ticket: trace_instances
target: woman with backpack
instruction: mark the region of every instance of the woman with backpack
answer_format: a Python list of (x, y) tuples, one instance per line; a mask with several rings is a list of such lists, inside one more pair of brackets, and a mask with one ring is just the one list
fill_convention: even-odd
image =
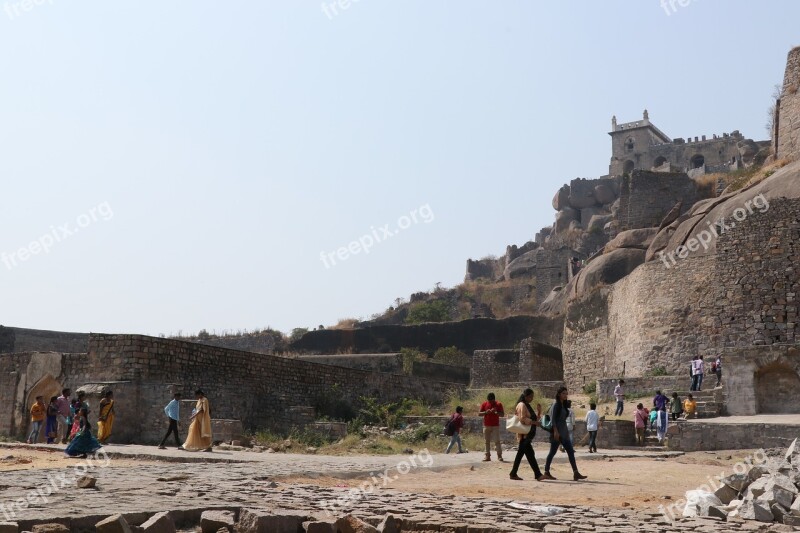
[(558, 389), (553, 406), (551, 406), (549, 415), (551, 423), (552, 431), (550, 438), (550, 451), (547, 457), (543, 479), (556, 480), (550, 473), (550, 468), (552, 461), (560, 446), (563, 446), (568, 456), (570, 464), (573, 470), (573, 478), (576, 481), (588, 478), (580, 473), (577, 467), (573, 445), (569, 437), (569, 432), (567, 426), (568, 409), (565, 405), (568, 399), (568, 389), (563, 386)]
[(452, 437), (445, 451), (447, 455), (456, 443), (458, 444), (458, 453), (466, 453), (462, 448), (462, 443), (460, 437), (460, 433), (464, 422), (462, 413), (463, 411), (463, 406), (457, 406), (456, 411), (447, 422), (445, 426), (445, 435)]
[(534, 396), (534, 391), (529, 388), (524, 390), (519, 399), (515, 409), (515, 414), (522, 424), (532, 427), (527, 434), (517, 434), (518, 446), (517, 452), (510, 475), (510, 480), (523, 480), (517, 474), (523, 456), (527, 457), (529, 463), (535, 475), (536, 481), (541, 481), (545, 479), (538, 465), (533, 448), (532, 443), (536, 433), (536, 428), (538, 424), (538, 420), (541, 415), (541, 405), (537, 405), (537, 409), (535, 413), (530, 404)]

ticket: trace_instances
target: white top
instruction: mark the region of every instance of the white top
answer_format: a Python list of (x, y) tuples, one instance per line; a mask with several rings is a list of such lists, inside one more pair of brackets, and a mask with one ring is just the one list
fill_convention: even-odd
[(704, 372), (704, 361), (700, 359), (696, 359), (693, 363), (694, 374), (696, 375), (705, 373)]
[(624, 395), (623, 390), (621, 385), (617, 385), (614, 390), (614, 395), (618, 402), (619, 401), (624, 401)]
[(586, 423), (587, 431), (597, 431), (599, 423), (599, 416), (596, 410), (590, 410), (586, 415), (585, 419)]
[(570, 408), (566, 421), (567, 428), (571, 433), (573, 430), (575, 422), (575, 418), (574, 409)]

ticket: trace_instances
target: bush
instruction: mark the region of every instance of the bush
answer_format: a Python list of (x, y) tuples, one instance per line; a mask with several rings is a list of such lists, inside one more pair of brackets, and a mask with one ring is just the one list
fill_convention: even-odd
[(405, 322), (409, 324), (416, 324), (432, 322), (444, 322), (449, 320), (450, 315), (447, 303), (442, 300), (436, 300), (434, 301), (419, 303), (412, 305), (406, 318)]
[(309, 331), (308, 328), (294, 328), (291, 333), (290, 336), (290, 342), (294, 342), (298, 340)]
[(385, 403), (380, 403), (378, 399), (367, 397), (361, 397), (362, 408), (360, 409), (359, 416), (367, 424), (376, 425), (393, 429), (398, 428), (398, 422), (404, 417), (418, 410), (421, 404), (419, 402), (408, 399), (403, 399), (397, 402)]
[(653, 376), (664, 376), (668, 375), (668, 374), (667, 370), (663, 367), (655, 367), (650, 371), (650, 375)]
[(435, 362), (450, 365), (468, 367), (471, 365), (471, 361), (469, 357), (454, 346), (444, 347), (438, 349), (434, 352), (433, 359)]
[(400, 351), (403, 363), (403, 371), (407, 374), (411, 375), (413, 368), (413, 363), (416, 361), (422, 361), (427, 359), (427, 355), (418, 349), (414, 348), (401, 348)]
[(593, 382), (588, 383), (583, 386), (583, 392), (586, 394), (590, 395), (596, 393), (597, 388), (597, 384), (596, 381), (591, 381)]

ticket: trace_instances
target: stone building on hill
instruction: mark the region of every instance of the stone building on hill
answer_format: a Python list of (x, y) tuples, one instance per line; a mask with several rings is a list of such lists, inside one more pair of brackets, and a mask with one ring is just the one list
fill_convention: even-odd
[(671, 172), (685, 172), (692, 176), (716, 172), (728, 172), (749, 166), (761, 149), (769, 146), (769, 141), (757, 142), (745, 138), (738, 130), (720, 135), (713, 135), (709, 140), (706, 136), (690, 138), (670, 138), (650, 121), (648, 111), (645, 109), (642, 120), (618, 124), (616, 117), (612, 117), (612, 131), (608, 133), (612, 139), (612, 154), (609, 170), (611, 176), (630, 174), (635, 170), (655, 170)]

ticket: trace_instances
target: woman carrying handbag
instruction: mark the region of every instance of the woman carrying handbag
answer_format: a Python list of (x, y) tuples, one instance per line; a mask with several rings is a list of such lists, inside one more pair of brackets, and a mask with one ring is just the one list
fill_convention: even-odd
[(518, 445), (518, 449), (510, 475), (510, 480), (523, 480), (517, 474), (523, 456), (527, 457), (529, 463), (535, 475), (537, 481), (542, 481), (544, 477), (538, 465), (533, 448), (532, 443), (536, 433), (536, 428), (538, 424), (538, 420), (541, 415), (541, 405), (537, 405), (537, 410), (535, 413), (530, 404), (534, 397), (534, 393), (532, 389), (528, 388), (521, 395), (516, 406), (515, 415), (519, 422), (527, 426), (531, 426), (527, 434), (517, 433)]

